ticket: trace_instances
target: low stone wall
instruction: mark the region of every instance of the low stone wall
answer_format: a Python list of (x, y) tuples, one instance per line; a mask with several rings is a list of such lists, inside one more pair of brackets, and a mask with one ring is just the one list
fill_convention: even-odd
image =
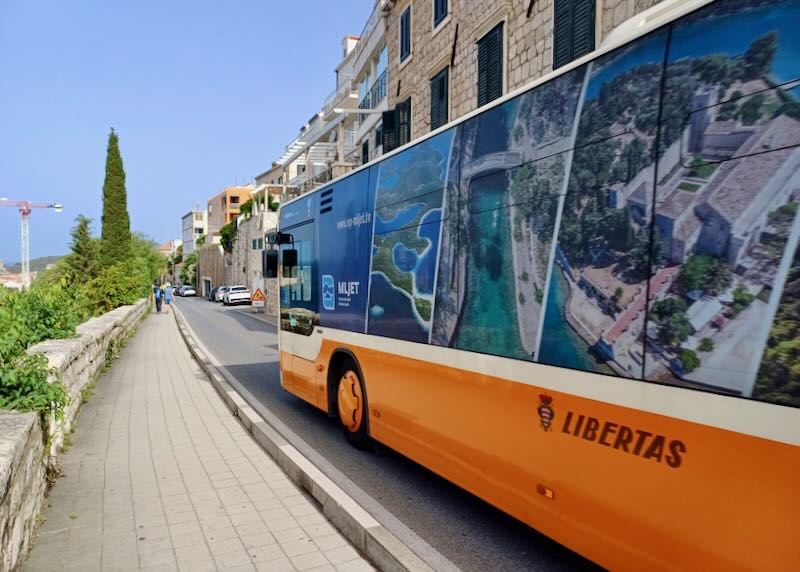
[(149, 309), (149, 299), (143, 299), (133, 305), (123, 306), (99, 316), (91, 319), (77, 327), (78, 337), (69, 339), (48, 340), (28, 348), (28, 353), (43, 353), (48, 360), (49, 366), (54, 368), (69, 397), (69, 401), (63, 418), (60, 422), (51, 421), (49, 429), (50, 445), (49, 455), (54, 458), (62, 447), (65, 434), (69, 433), (81, 403), (81, 392), (94, 378), (105, 364), (107, 351), (128, 335), (140, 318)]
[(10, 572), (27, 552), (45, 491), (45, 463), (43, 455), (43, 437), (37, 413), (27, 413), (0, 412), (0, 572)]
[(46, 466), (53, 463), (63, 444), (65, 434), (70, 431), (82, 401), (81, 392), (95, 377), (105, 364), (107, 352), (118, 347), (122, 340), (129, 335), (139, 320), (149, 309), (149, 299), (143, 299), (133, 305), (125, 306), (91, 319), (77, 327), (77, 338), (45, 341), (29, 348), (27, 353), (43, 353), (56, 374), (66, 390), (70, 400), (61, 421), (50, 420), (48, 432), (50, 446), (48, 451), (44, 451), (45, 440), (37, 414), (0, 411), (0, 572), (10, 572), (27, 552), (46, 487)]

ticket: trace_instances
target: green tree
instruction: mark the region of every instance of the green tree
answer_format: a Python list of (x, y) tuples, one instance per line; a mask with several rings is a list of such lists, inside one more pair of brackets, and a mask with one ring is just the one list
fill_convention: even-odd
[(709, 255), (700, 254), (691, 256), (681, 267), (679, 281), (684, 291), (689, 292), (696, 290), (708, 291), (716, 294), (728, 288), (732, 282), (732, 273), (730, 267), (724, 259), (714, 257)]
[(778, 49), (778, 34), (775, 32), (769, 32), (756, 39), (750, 46), (745, 53), (743, 58), (745, 79), (754, 79), (765, 76), (771, 71), (774, 59)]
[(129, 258), (131, 252), (131, 242), (130, 221), (127, 209), (127, 197), (125, 183), (125, 173), (119, 149), (118, 136), (112, 127), (108, 140), (105, 178), (103, 188), (103, 204), (101, 246), (101, 263), (105, 268)]
[(91, 237), (91, 219), (79, 214), (75, 219), (76, 223), (71, 232), (72, 239), (71, 248), (71, 254), (66, 257), (65, 262), (67, 269), (67, 277), (72, 282), (82, 282), (95, 277), (99, 270), (99, 243)]
[(733, 279), (732, 272), (728, 263), (721, 259), (717, 258), (712, 258), (713, 262), (709, 265), (704, 286), (707, 290), (716, 295), (730, 287)]
[(703, 338), (699, 345), (699, 351), (706, 352), (711, 352), (714, 348), (714, 344), (712, 338)]
[(653, 305), (651, 311), (651, 317), (657, 321), (661, 322), (676, 314), (685, 314), (688, 308), (687, 303), (681, 298), (670, 297), (656, 302)]
[(764, 98), (762, 94), (756, 94), (743, 103), (738, 113), (744, 125), (753, 125), (761, 118), (762, 114), (761, 108), (764, 101)]
[(624, 291), (621, 287), (617, 287), (614, 292), (611, 298), (611, 299), (615, 304), (619, 304), (619, 302), (621, 299), (624, 293)]
[(684, 313), (675, 313), (668, 316), (665, 320), (661, 321), (658, 332), (658, 338), (661, 343), (671, 346), (677, 345), (687, 339), (692, 332), (692, 327)]
[(690, 350), (683, 350), (681, 353), (679, 358), (683, 366), (685, 372), (688, 373), (697, 369), (700, 365), (700, 359), (694, 351)]
[(741, 311), (752, 303), (755, 298), (755, 296), (748, 291), (741, 283), (733, 291), (733, 303), (732, 307), (734, 314), (738, 315)]

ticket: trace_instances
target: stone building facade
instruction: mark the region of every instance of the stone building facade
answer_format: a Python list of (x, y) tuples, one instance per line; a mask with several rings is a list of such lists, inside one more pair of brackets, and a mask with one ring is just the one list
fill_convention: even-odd
[(230, 258), (230, 264), (226, 269), (226, 284), (232, 285), (239, 284), (245, 285), (254, 293), (256, 288), (260, 288), (266, 295), (265, 312), (271, 315), (277, 315), (278, 294), (277, 289), (277, 279), (266, 279), (262, 273), (262, 253), (265, 248), (265, 234), (277, 227), (278, 212), (263, 211), (252, 215), (249, 219), (243, 221), (238, 225), (236, 238)]
[[(503, 22), (503, 94), (513, 91), (553, 70), (554, 0), (447, 0), (448, 15), (434, 28), (434, 0), (391, 0), (383, 4), (389, 57), (388, 72), (390, 83), (388, 87), (389, 109), (411, 97), (411, 140), (431, 132), (431, 79), (449, 66), (449, 122), (477, 109), (478, 41), (499, 24)], [(597, 0), (595, 8), (595, 46), (599, 46), (610, 31), (629, 18), (659, 3), (662, 0)], [(411, 5), (411, 55), (400, 62), (400, 21), (402, 13)]]

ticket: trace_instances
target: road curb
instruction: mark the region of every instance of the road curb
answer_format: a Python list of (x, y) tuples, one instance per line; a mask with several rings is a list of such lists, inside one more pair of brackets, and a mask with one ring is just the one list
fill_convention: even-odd
[(182, 336), (190, 351), (228, 407), (266, 452), (271, 455), (293, 482), (302, 488), (317, 500), (323, 513), (340, 532), (380, 570), (388, 572), (434, 572), (433, 568), (371, 515), (292, 445), (271, 425), (252, 408), (229, 383), (201, 348), (177, 306), (173, 305), (175, 319)]

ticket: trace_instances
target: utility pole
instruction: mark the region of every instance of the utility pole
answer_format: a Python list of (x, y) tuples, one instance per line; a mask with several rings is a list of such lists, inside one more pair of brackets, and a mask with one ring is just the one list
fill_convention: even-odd
[(21, 215), (21, 272), (23, 279), (23, 288), (28, 288), (31, 282), (30, 277), (29, 236), (29, 217), (32, 208), (51, 208), (58, 212), (63, 211), (63, 205), (59, 203), (34, 203), (24, 200), (10, 200), (6, 198), (0, 198), (0, 207), (9, 207), (18, 208)]

